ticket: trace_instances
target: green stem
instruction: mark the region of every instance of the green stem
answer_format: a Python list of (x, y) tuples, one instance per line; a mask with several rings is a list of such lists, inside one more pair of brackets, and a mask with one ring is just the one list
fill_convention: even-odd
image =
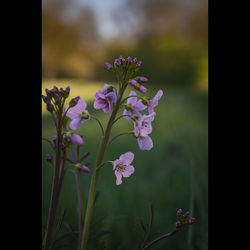
[(124, 83), (120, 89), (118, 95), (117, 101), (109, 120), (103, 137), (96, 160), (95, 167), (91, 180), (88, 198), (88, 200), (85, 218), (84, 226), (83, 231), (82, 244), (81, 249), (84, 250), (87, 248), (87, 243), (89, 230), (90, 226), (91, 218), (93, 210), (96, 191), (97, 182), (100, 169), (100, 167), (98, 170), (98, 166), (102, 163), (104, 155), (110, 135), (113, 123), (114, 120), (119, 109), (121, 100), (127, 84)]
[[(51, 240), (52, 232), (55, 216), (57, 206), (59, 197), (56, 197), (60, 194), (60, 190), (58, 190), (58, 185), (61, 161), (61, 152), (62, 132), (62, 125), (60, 117), (58, 121), (57, 133), (57, 137), (56, 154), (56, 158), (54, 170), (53, 182), (51, 198), (50, 205), (48, 221), (47, 228), (44, 239), (43, 243), (44, 247), (45, 250), (49, 249), (50, 242)], [(59, 187), (60, 189), (60, 184)]]

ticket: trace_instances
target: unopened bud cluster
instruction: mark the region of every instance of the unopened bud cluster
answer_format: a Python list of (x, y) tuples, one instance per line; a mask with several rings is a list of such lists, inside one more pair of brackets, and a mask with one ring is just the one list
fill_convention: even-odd
[(59, 89), (55, 86), (50, 90), (46, 88), (45, 91), (47, 96), (43, 95), (42, 94), (42, 98), (44, 102), (46, 105), (47, 110), (50, 112), (52, 112), (58, 109), (61, 109), (64, 102), (66, 98), (68, 98), (70, 92), (70, 88), (69, 86), (64, 89), (62, 88)]
[(192, 224), (196, 222), (196, 219), (192, 217), (191, 219), (190, 217), (190, 213), (187, 211), (184, 215), (182, 209), (178, 209), (177, 214), (177, 222), (175, 224), (176, 229), (180, 229), (184, 227), (185, 226), (191, 225)]
[(121, 76), (125, 77), (129, 77), (131, 76), (139, 70), (142, 64), (142, 61), (138, 61), (137, 58), (133, 58), (129, 56), (126, 58), (122, 57), (124, 56), (118, 56), (120, 57), (115, 59), (113, 64), (111, 64), (108, 62), (105, 63), (107, 70), (115, 74), (117, 73)]

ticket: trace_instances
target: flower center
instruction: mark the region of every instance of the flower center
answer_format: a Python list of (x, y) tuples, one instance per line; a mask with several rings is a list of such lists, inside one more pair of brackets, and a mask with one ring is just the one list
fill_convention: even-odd
[(125, 104), (125, 109), (129, 111), (129, 110), (132, 111), (133, 109), (131, 104)]
[(148, 122), (144, 122), (143, 120), (142, 125), (142, 127), (147, 127), (148, 126)]
[(89, 114), (84, 112), (83, 111), (81, 115), (80, 113), (80, 118), (83, 119), (88, 119), (89, 118)]
[(118, 171), (124, 172), (126, 168), (126, 166), (121, 164), (119, 164), (116, 166), (116, 170), (120, 170)]

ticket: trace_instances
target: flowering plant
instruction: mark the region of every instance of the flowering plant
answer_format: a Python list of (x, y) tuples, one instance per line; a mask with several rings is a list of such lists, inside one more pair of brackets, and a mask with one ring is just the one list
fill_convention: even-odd
[[(91, 219), (96, 196), (96, 188), (101, 168), (108, 163), (112, 163), (114, 174), (116, 178), (116, 185), (122, 185), (122, 177), (127, 178), (134, 174), (136, 168), (132, 164), (135, 156), (133, 152), (122, 152), (118, 159), (103, 162), (104, 155), (106, 150), (111, 143), (121, 135), (130, 134), (137, 140), (140, 150), (151, 150), (153, 146), (153, 142), (149, 135), (152, 133), (152, 123), (156, 116), (155, 108), (163, 95), (163, 91), (159, 90), (154, 97), (150, 98), (146, 96), (147, 88), (143, 85), (149, 81), (146, 77), (136, 75), (142, 64), (142, 61), (137, 61), (137, 58), (132, 59), (131, 57), (124, 58), (121, 56), (115, 60), (113, 64), (106, 62), (107, 70), (116, 76), (118, 81), (117, 86), (106, 83), (103, 89), (99, 90), (94, 96), (94, 108), (110, 115), (106, 127), (103, 126), (99, 119), (88, 112), (86, 102), (79, 96), (74, 98), (65, 106), (66, 99), (69, 97), (70, 87), (64, 89), (55, 87), (50, 90), (46, 89), (46, 95), (41, 96), (47, 109), (50, 113), (55, 125), (57, 134), (52, 139), (52, 141), (45, 139), (52, 147), (55, 153), (55, 162), (52, 156), (47, 154), (46, 159), (54, 166), (54, 174), (50, 208), (47, 227), (43, 243), (44, 249), (49, 249), (53, 246), (52, 237), (53, 225), (64, 176), (69, 167), (73, 165), (73, 173), (75, 173), (78, 196), (78, 219), (79, 223), (78, 238), (78, 249), (86, 249), (88, 241)], [(91, 171), (87, 165), (82, 163), (89, 154), (88, 152), (80, 157), (79, 152), (79, 148), (84, 145), (84, 141), (82, 137), (75, 132), (81, 124), (89, 121), (91, 119), (96, 120), (100, 127), (102, 134), (101, 142), (94, 166)], [(84, 213), (81, 188), (79, 176), (80, 173), (91, 173), (92, 173), (86, 209), (86, 213)], [(110, 139), (110, 136), (113, 125), (121, 118), (133, 123), (134, 131), (123, 132)], [(195, 220), (186, 223), (185, 216), (184, 220), (180, 218), (176, 224), (176, 232), (184, 225), (192, 224)], [(148, 230), (140, 248), (145, 249), (149, 232)], [(129, 96), (124, 97), (125, 90), (132, 87)], [(122, 114), (117, 116), (120, 109), (123, 109)], [(66, 161), (71, 165), (67, 168), (65, 167)], [(70, 151), (71, 159), (67, 156)], [(147, 243), (151, 246), (153, 243)]]

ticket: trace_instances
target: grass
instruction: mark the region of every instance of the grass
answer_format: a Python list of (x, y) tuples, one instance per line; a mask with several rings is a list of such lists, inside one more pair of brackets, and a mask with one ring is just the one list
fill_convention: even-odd
[[(101, 230), (112, 230), (112, 234), (108, 234), (99, 239), (105, 239), (107, 249), (137, 249), (138, 239), (132, 228), (140, 229), (135, 219), (140, 216), (145, 224), (148, 224), (148, 202), (153, 203), (155, 213), (153, 225), (153, 232), (158, 231), (164, 234), (173, 229), (176, 218), (176, 212), (180, 207), (185, 211), (192, 209), (191, 214), (197, 219), (197, 223), (193, 225), (191, 232), (186, 229), (171, 238), (163, 240), (151, 248), (157, 250), (165, 249), (180, 250), (208, 249), (208, 118), (208, 100), (207, 93), (190, 87), (180, 88), (175, 87), (148, 85), (148, 96), (152, 97), (160, 87), (165, 92), (156, 110), (157, 114), (153, 123), (153, 131), (151, 135), (154, 145), (152, 151), (140, 151), (136, 139), (131, 136), (123, 136), (113, 142), (105, 155), (105, 160), (113, 160), (119, 158), (120, 154), (130, 151), (134, 152), (135, 156), (134, 162), (135, 172), (129, 179), (123, 179), (122, 185), (115, 186), (115, 176), (110, 165), (105, 165), (101, 172), (97, 189), (100, 193), (94, 210), (93, 221), (107, 213), (108, 217), (96, 228), (95, 234)], [(93, 83), (70, 81), (43, 83), (43, 89), (46, 87), (51, 88), (55, 84), (59, 87), (71, 86), (72, 96), (80, 95), (88, 103), (88, 111), (99, 118), (103, 124), (107, 123), (108, 116), (101, 111), (93, 110), (93, 94), (102, 87), (104, 83)], [(65, 178), (58, 210), (58, 216), (65, 206), (67, 210), (65, 219), (77, 230), (77, 201), (76, 186), (73, 174), (69, 172)], [(79, 127), (78, 134), (82, 135), (85, 143), (81, 149), (82, 153), (89, 151), (90, 155), (85, 162), (91, 162), (90, 169), (91, 169), (97, 153), (101, 135), (98, 125), (94, 120), (90, 120)], [(46, 224), (49, 205), (53, 170), (45, 159), (46, 153), (53, 153), (47, 143), (43, 141), (42, 148), (43, 165), (42, 174), (42, 223)], [(53, 124), (47, 112), (43, 112), (42, 121), (42, 136), (49, 139), (56, 133)], [(113, 128), (112, 135), (131, 130), (134, 126), (124, 119), (120, 119)], [(90, 179), (90, 174), (82, 173), (80, 177), (84, 195), (87, 196)], [(72, 244), (77, 243), (72, 237)], [(93, 247), (97, 243), (93, 241)]]

